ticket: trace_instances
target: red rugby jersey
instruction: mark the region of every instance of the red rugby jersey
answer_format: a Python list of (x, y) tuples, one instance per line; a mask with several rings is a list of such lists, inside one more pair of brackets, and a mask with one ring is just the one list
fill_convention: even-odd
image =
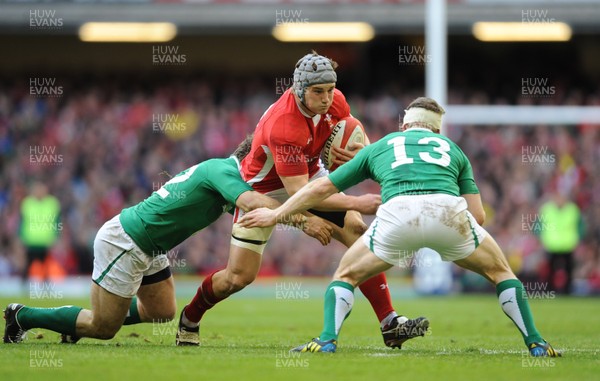
[(309, 117), (302, 113), (295, 100), (292, 90), (288, 89), (277, 101), (268, 108), (261, 118), (255, 130), (251, 151), (241, 162), (241, 171), (243, 179), (256, 190), (263, 193), (279, 189), (284, 187), (279, 177), (296, 176), (306, 174), (311, 178), (319, 169), (319, 160), (321, 152), (335, 124), (341, 119), (350, 115), (350, 108), (342, 92), (334, 88), (333, 104), (326, 114)]

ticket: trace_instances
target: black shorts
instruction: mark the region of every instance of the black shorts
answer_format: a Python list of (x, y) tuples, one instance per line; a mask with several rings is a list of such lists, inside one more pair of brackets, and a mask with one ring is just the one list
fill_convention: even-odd
[(146, 285), (157, 283), (167, 279), (171, 276), (171, 272), (170, 267), (166, 267), (158, 272), (148, 276), (143, 277), (141, 282), (141, 286)]
[(344, 212), (330, 212), (320, 211), (312, 209), (310, 209), (307, 211), (326, 220), (342, 228), (344, 227), (344, 220), (347, 212), (343, 211)]

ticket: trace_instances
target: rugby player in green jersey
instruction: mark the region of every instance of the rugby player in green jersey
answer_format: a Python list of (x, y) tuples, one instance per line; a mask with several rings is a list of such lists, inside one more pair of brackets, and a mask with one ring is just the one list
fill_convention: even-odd
[[(305, 186), (281, 206), (274, 210), (261, 208), (247, 214), (240, 220), (240, 225), (246, 227), (270, 226), (292, 214), (309, 209), (330, 195), (348, 188), (368, 178), (375, 180), (381, 185), (382, 203), (375, 219), (365, 234), (344, 255), (325, 294), (324, 327), (319, 337), (292, 350), (302, 352), (335, 352), (339, 333), (344, 320), (351, 312), (354, 299), (354, 289), (372, 276), (401, 263), (425, 246), (437, 251), (443, 260), (451, 261), (464, 268), (478, 273), (495, 285), (501, 308), (519, 330), (532, 356), (561, 356), (541, 336), (535, 326), (523, 285), (515, 276), (497, 243), (480, 225), (484, 222), (485, 216), (479, 192), (474, 180), (470, 162), (460, 148), (448, 138), (439, 134), (443, 109), (433, 99), (417, 98), (406, 109), (401, 132), (392, 133), (364, 148), (351, 160), (326, 177), (317, 180)], [(418, 325), (402, 329), (424, 330), (428, 327)]]
[[(171, 321), (176, 313), (174, 283), (166, 253), (196, 232), (205, 228), (236, 206), (246, 211), (262, 206), (278, 207), (280, 203), (252, 189), (240, 176), (238, 158), (233, 156), (226, 159), (211, 159), (188, 168), (171, 179), (149, 197), (135, 206), (127, 208), (100, 228), (94, 242), (94, 265), (91, 288), (91, 310), (73, 306), (65, 306), (54, 308), (34, 308), (15, 303), (9, 304), (4, 313), (6, 321), (4, 343), (15, 343), (21, 341), (25, 331), (34, 328), (46, 328), (62, 334), (62, 342), (73, 343), (84, 337), (110, 340), (123, 325), (154, 321), (163, 322)], [(329, 223), (316, 216), (297, 214), (286, 223), (296, 226), (325, 245), (330, 242), (332, 229)], [(357, 203), (372, 204), (373, 198), (357, 197)], [(249, 147), (240, 146), (234, 155), (244, 156)]]

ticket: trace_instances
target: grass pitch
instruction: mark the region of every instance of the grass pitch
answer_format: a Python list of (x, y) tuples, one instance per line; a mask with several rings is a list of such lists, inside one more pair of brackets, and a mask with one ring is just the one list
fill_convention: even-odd
[[(58, 345), (58, 334), (42, 330), (29, 331), (26, 342), (15, 345), (2, 345), (0, 355), (0, 374), (3, 380), (122, 380), (130, 378), (143, 381), (152, 379), (261, 380), (304, 380), (308, 379), (357, 380), (506, 380), (529, 379), (558, 380), (596, 380), (600, 369), (600, 302), (596, 299), (557, 296), (553, 299), (532, 299), (531, 304), (538, 328), (544, 337), (563, 353), (563, 357), (556, 359), (535, 359), (528, 356), (520, 335), (499, 307), (495, 295), (458, 296), (419, 298), (394, 298), (394, 306), (402, 313), (412, 317), (423, 315), (430, 319), (431, 325), (429, 335), (406, 342), (402, 350), (390, 350), (384, 346), (376, 319), (367, 301), (362, 297), (357, 297), (354, 310), (342, 329), (337, 354), (300, 354), (287, 352), (291, 347), (304, 343), (319, 334), (322, 322), (322, 293), (303, 291), (273, 296), (252, 296), (251, 287), (205, 314), (201, 328), (202, 345), (198, 348), (174, 347), (176, 323), (156, 324), (150, 323), (125, 327), (110, 341), (84, 339), (75, 345)], [(0, 298), (1, 305), (16, 301), (33, 306), (53, 306), (70, 304), (89, 307), (88, 299), (37, 300)], [(179, 308), (183, 307), (188, 298), (179, 298)]]

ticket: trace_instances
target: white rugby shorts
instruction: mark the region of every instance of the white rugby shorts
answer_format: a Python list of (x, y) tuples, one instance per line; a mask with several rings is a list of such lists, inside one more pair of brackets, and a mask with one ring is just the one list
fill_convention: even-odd
[(414, 257), (418, 250), (425, 247), (432, 249), (439, 253), (443, 261), (454, 261), (462, 259), (470, 255), (488, 234), (477, 222), (467, 209), (467, 204), (465, 198), (442, 194), (397, 196), (380, 206), (374, 220), (362, 238), (365, 245), (379, 258), (392, 265), (399, 266)]
[(125, 298), (131, 298), (136, 294), (141, 284), (143, 277), (152, 275), (170, 266), (166, 254), (154, 256), (147, 255), (139, 248), (124, 230), (117, 215), (102, 226), (98, 232), (94, 241), (94, 262), (92, 280), (101, 287), (112, 293)]

